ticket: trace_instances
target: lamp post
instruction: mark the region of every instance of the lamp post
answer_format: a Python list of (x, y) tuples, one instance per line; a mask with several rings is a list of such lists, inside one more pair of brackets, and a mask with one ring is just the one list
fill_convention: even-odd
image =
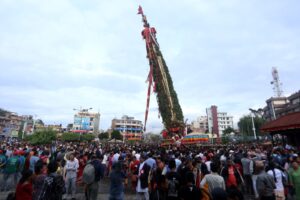
[(250, 108), (249, 108), (251, 116), (252, 124), (252, 128), (254, 136), (254, 139), (257, 140), (256, 131), (254, 121), (254, 117), (253, 117), (255, 110), (254, 110)]

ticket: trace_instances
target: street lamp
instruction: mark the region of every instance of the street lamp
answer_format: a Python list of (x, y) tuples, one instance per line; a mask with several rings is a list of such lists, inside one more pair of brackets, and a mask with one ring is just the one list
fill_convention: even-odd
[(252, 124), (252, 128), (254, 136), (254, 139), (257, 140), (256, 131), (254, 121), (254, 117), (253, 116), (256, 111), (253, 109), (249, 108), (251, 116)]

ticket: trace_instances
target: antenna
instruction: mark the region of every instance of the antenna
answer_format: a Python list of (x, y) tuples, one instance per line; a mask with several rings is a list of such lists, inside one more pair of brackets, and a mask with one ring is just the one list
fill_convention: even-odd
[(273, 86), (273, 90), (276, 98), (277, 97), (281, 97), (283, 93), (282, 89), (281, 88), (282, 84), (279, 79), (279, 75), (278, 71), (276, 67), (272, 67), (272, 73), (273, 81), (272, 79), (271, 83)]

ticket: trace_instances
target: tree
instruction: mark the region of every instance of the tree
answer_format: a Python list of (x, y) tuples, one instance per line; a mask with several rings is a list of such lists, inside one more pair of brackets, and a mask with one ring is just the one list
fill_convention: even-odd
[[(240, 131), (243, 136), (253, 136), (253, 134), (252, 119), (251, 115), (246, 115), (239, 119), (238, 126)], [(265, 122), (265, 120), (261, 117), (256, 115), (254, 118), (253, 116), (254, 124), (257, 136), (261, 135), (260, 129), (261, 127)]]
[(107, 139), (109, 138), (109, 133), (107, 132), (103, 132), (105, 133), (100, 133), (99, 136), (98, 136), (100, 140)]
[(232, 133), (232, 132), (235, 133), (235, 130), (231, 127), (229, 127), (225, 129), (224, 128), (223, 133), (224, 135), (228, 135)]
[(56, 140), (56, 134), (57, 134), (54, 130), (50, 129), (43, 129), (45, 130), (38, 131), (31, 135), (26, 137), (26, 140), (28, 140), (30, 144), (34, 145), (49, 144), (54, 140)]
[(91, 133), (87, 134), (83, 134), (81, 137), (81, 140), (86, 141), (91, 141), (95, 139), (95, 135), (93, 134), (89, 134)]
[(63, 133), (62, 136), (62, 140), (65, 141), (90, 141), (94, 139), (96, 137), (92, 134), (83, 134), (81, 135), (77, 133)]
[(122, 140), (123, 138), (123, 137), (120, 132), (120, 131), (115, 130), (113, 131), (112, 131), (111, 135), (111, 139)]
[(64, 141), (79, 141), (80, 139), (80, 134), (76, 133), (72, 133), (68, 132), (70, 133), (63, 133), (61, 139)]

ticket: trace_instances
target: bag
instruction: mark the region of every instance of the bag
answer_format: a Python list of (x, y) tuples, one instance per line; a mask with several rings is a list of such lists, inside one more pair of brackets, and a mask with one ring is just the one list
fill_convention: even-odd
[(175, 179), (177, 178), (171, 178), (173, 179), (169, 179), (168, 182), (168, 197), (178, 197), (178, 191), (177, 189), (179, 184), (178, 180)]
[(89, 163), (85, 166), (85, 167), (83, 171), (83, 174), (82, 179), (85, 184), (92, 184), (95, 180), (95, 168), (93, 164)]
[(284, 172), (280, 172), (282, 173), (281, 177), (282, 175), (282, 182), (284, 187), (287, 187), (288, 185), (288, 177), (287, 179), (288, 175)]
[(45, 178), (43, 187), (41, 193), (41, 195), (39, 195), (38, 200), (46, 200), (61, 199), (62, 196), (65, 192), (65, 183), (62, 176), (58, 175), (51, 175)]

